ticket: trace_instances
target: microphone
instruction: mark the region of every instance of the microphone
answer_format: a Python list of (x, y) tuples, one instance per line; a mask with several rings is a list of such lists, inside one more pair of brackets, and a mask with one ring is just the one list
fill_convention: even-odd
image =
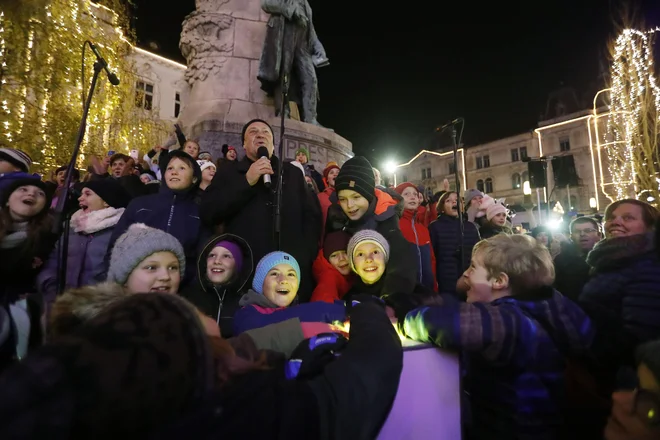
[(97, 60), (101, 65), (105, 71), (107, 75), (108, 79), (112, 85), (117, 86), (120, 82), (119, 78), (114, 73), (109, 70), (107, 61), (102, 57), (97, 48), (91, 41), (87, 41), (90, 47), (97, 58)]
[(458, 123), (462, 121), (464, 119), (461, 117), (459, 117), (439, 127), (436, 127), (435, 131), (437, 132), (441, 132), (445, 130), (445, 129)]
[[(266, 147), (262, 146), (258, 148), (257, 153), (257, 158), (259, 159), (263, 157), (269, 158), (268, 150)], [(271, 184), (271, 177), (268, 173), (263, 175), (263, 179), (264, 185), (268, 188), (270, 188)]]

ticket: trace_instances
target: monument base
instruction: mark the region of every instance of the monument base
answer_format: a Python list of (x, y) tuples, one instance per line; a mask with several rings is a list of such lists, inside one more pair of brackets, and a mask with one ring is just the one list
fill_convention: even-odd
[[(276, 155), (279, 147), (280, 131), (280, 119), (272, 116), (272, 107), (252, 103), (232, 101), (231, 105), (227, 105), (227, 117), (216, 115), (185, 128), (190, 137), (198, 139), (202, 150), (211, 152), (214, 158), (222, 157), (221, 148), (224, 143), (236, 147), (240, 158), (244, 155), (241, 136), (243, 125), (251, 119), (262, 119), (268, 122), (273, 128), (275, 137), (274, 141)], [(294, 159), (295, 151), (302, 147), (306, 148), (310, 153), (310, 161), (320, 173), (329, 161), (334, 161), (341, 165), (352, 156), (352, 143), (340, 136), (333, 131), (326, 128), (290, 119), (286, 119), (285, 124), (285, 159)]]

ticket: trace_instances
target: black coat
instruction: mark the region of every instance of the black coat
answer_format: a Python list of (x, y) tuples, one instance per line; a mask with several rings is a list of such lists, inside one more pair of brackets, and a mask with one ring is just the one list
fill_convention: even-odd
[(578, 253), (574, 246), (566, 246), (558, 256), (554, 258), (555, 270), (555, 281), (554, 285), (557, 290), (565, 296), (574, 301), (577, 302), (584, 286), (586, 285), (590, 278), (590, 272), (591, 268), (586, 261), (586, 255), (582, 255)]
[[(270, 189), (263, 184), (263, 179), (253, 186), (247, 182), (246, 173), (253, 162), (247, 157), (234, 163), (228, 163), (219, 169), (210, 185), (203, 194), (200, 209), (201, 220), (210, 228), (216, 228), (221, 224), (223, 232), (242, 237), (252, 249), (255, 266), (267, 253), (278, 250), (274, 232), (274, 205), (276, 197), (276, 178), (279, 161), (274, 155), (270, 160), (275, 173), (272, 177), (272, 185)], [(302, 173), (293, 165), (285, 163), (283, 170), (283, 188), (281, 214), (281, 250), (294, 256), (300, 265), (301, 273), (299, 296), (302, 301), (310, 299), (313, 288), (312, 264), (318, 252), (318, 240), (321, 224), (320, 208), (318, 200), (308, 189)]]

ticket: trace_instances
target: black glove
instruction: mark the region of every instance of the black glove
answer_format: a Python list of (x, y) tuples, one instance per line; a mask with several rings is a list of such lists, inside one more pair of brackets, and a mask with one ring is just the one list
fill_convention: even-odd
[(375, 296), (366, 294), (353, 294), (345, 297), (346, 313), (346, 317), (349, 319), (353, 308), (358, 304), (363, 303), (372, 303), (380, 305), (384, 308), (385, 302), (381, 299)]
[(417, 308), (429, 305), (439, 304), (442, 302), (442, 298), (437, 293), (433, 292), (433, 293), (416, 294), (416, 293), (411, 294), (397, 293), (385, 296), (383, 299), (386, 305), (390, 307), (394, 310), (397, 319), (401, 324), (405, 319), (406, 315), (411, 311)]
[(293, 352), (291, 358), (285, 365), (285, 377), (290, 380), (297, 379), (304, 379), (315, 376), (321, 373), (327, 364), (339, 356), (339, 352), (347, 345), (348, 341), (345, 337), (336, 333), (323, 333), (303, 341), (298, 346)]

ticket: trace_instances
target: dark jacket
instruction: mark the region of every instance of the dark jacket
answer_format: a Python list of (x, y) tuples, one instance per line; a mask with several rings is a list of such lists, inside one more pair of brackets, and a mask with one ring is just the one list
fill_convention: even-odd
[[(272, 176), (272, 187), (267, 189), (261, 178), (253, 187), (247, 182), (246, 173), (253, 162), (246, 157), (235, 163), (228, 163), (219, 169), (210, 185), (203, 194), (200, 210), (201, 218), (206, 226), (214, 229), (222, 224), (224, 233), (230, 233), (243, 238), (252, 249), (254, 261), (258, 261), (268, 253), (279, 249), (274, 236), (274, 210), (276, 179), (279, 160), (273, 155), (271, 163), (276, 174)], [(301, 280), (299, 296), (302, 301), (307, 301), (310, 297), (313, 289), (312, 264), (317, 254), (321, 223), (318, 199), (308, 190), (303, 176), (299, 169), (285, 162), (283, 170), (283, 185), (281, 216), (281, 250), (294, 256), (301, 267)]]
[(201, 170), (194, 160), (194, 174), (198, 183), (183, 191), (173, 191), (167, 187), (164, 180), (158, 194), (142, 196), (131, 200), (120, 220), (116, 225), (109, 243), (106, 259), (106, 274), (108, 269), (112, 248), (116, 240), (134, 223), (142, 223), (169, 233), (181, 242), (186, 256), (186, 273), (182, 285), (189, 283), (196, 276), (196, 267), (199, 243), (205, 242), (208, 237), (207, 231), (203, 228), (199, 214), (199, 207), (195, 200), (198, 184), (201, 179)]
[(334, 203), (329, 207), (326, 225), (326, 233), (342, 230), (352, 235), (361, 230), (368, 229), (377, 231), (387, 240), (390, 246), (390, 255), (385, 274), (383, 276), (382, 290), (376, 295), (380, 296), (398, 293), (412, 293), (416, 284), (418, 269), (416, 254), (413, 245), (405, 239), (399, 226), (399, 218), (396, 213), (399, 205), (388, 193), (375, 189), (376, 197), (363, 217), (356, 221), (350, 220), (337, 202), (337, 192), (332, 193), (330, 200)]
[[(235, 313), (240, 308), (239, 301), (246, 284), (253, 271), (253, 261), (252, 252), (248, 244), (242, 238), (229, 234), (223, 234), (210, 240), (200, 253), (197, 263), (197, 282), (191, 285), (180, 294), (187, 299), (205, 314), (217, 321), (223, 338), (230, 338), (233, 334), (233, 321)], [(221, 241), (230, 241), (241, 247), (243, 260), (241, 272), (227, 285), (215, 285), (206, 277), (207, 258), (212, 249)]]
[(557, 290), (565, 296), (576, 302), (577, 302), (580, 295), (584, 287), (590, 279), (590, 267), (586, 261), (586, 254), (581, 254), (573, 244), (564, 247), (561, 252), (554, 258), (555, 270), (555, 281), (554, 285)]
[(660, 261), (656, 252), (652, 233), (632, 236), (608, 238), (599, 242), (589, 254), (586, 262), (593, 267), (593, 275), (584, 287), (579, 299), (580, 304), (593, 320), (598, 332), (597, 344), (593, 349), (604, 365), (612, 370), (612, 375), (620, 366), (634, 366), (634, 351), (639, 344), (660, 338)]
[(511, 228), (504, 226), (496, 226), (489, 222), (487, 222), (482, 226), (480, 227), (478, 231), (481, 239), (485, 240), (501, 233), (508, 235), (512, 234)]
[(562, 410), (565, 400), (565, 357), (586, 357), (594, 335), (589, 318), (578, 306), (549, 287), (520, 296), (500, 298), (490, 303), (461, 303), (448, 294), (443, 305), (420, 308), (407, 314), (405, 327), (410, 337), (418, 340), (432, 342), (442, 347), (460, 349), (464, 354), (466, 372), (462, 388), (469, 394), (472, 417), (468, 438), (481, 439), (540, 439), (555, 440), (562, 425)]
[(438, 283), (438, 292), (456, 295), (456, 283), (470, 264), (473, 246), (480, 240), (479, 232), (474, 224), (464, 219), (463, 256), (463, 261), (461, 265), (459, 253), (460, 245), (460, 226), (458, 218), (441, 214), (437, 219), (429, 225), (429, 229), (436, 262), (436, 276)]

